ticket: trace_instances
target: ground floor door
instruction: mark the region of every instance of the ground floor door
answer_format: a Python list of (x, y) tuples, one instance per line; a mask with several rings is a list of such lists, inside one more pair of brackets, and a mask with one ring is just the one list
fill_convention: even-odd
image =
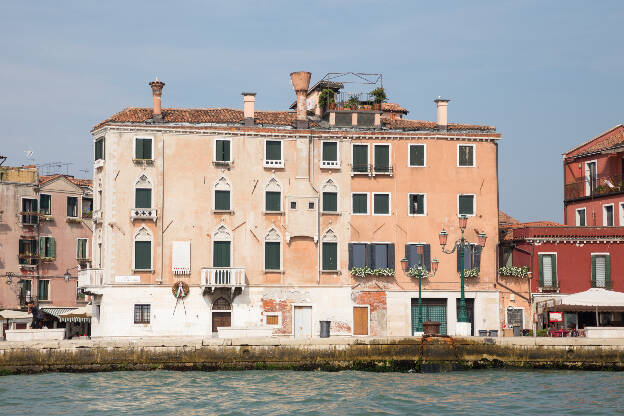
[[(431, 321), (440, 322), (440, 334), (447, 335), (447, 301), (446, 297), (441, 299), (422, 299), (422, 305), (423, 315), (422, 322)], [(412, 335), (417, 332), (418, 318), (418, 298), (412, 298), (411, 306), (412, 324)]]
[(212, 312), (212, 332), (214, 333), (218, 332), (218, 327), (231, 327), (231, 312)]
[(295, 338), (312, 338), (312, 306), (295, 306), (294, 311), (294, 334)]
[[(471, 323), (471, 336), (475, 336), (474, 319), (474, 299), (472, 298), (465, 298), (468, 321), (469, 322)], [(459, 310), (460, 298), (456, 298), (456, 308), (458, 314)]]
[(369, 320), (368, 315), (368, 307), (359, 307), (357, 306), (353, 308), (353, 335), (368, 335), (368, 324)]

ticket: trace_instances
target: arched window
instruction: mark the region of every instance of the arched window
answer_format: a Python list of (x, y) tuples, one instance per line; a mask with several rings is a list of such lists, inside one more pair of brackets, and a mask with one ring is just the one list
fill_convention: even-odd
[(277, 179), (273, 177), (268, 182), (265, 187), (265, 212), (278, 212), (282, 211), (282, 189), (281, 185)]
[(322, 271), (338, 271), (338, 239), (334, 231), (330, 228), (323, 234), (321, 242), (322, 246)]
[(134, 208), (145, 208), (149, 209), (152, 208), (152, 183), (146, 174), (142, 174), (135, 183), (135, 204)]
[(322, 213), (338, 213), (338, 188), (336, 184), (332, 179), (328, 179), (325, 183), (322, 188)]
[(214, 185), (214, 211), (231, 211), (231, 187), (226, 177), (220, 177), (218, 181)]
[(227, 268), (231, 267), (232, 245), (232, 235), (228, 228), (224, 225), (218, 227), (213, 236), (213, 267), (218, 267)]
[(215, 311), (227, 311), (231, 310), (231, 303), (223, 297), (220, 297), (213, 302), (212, 310)]
[(152, 271), (152, 235), (148, 228), (143, 226), (136, 231), (134, 235), (134, 271)]
[(265, 256), (264, 267), (265, 271), (279, 271), (282, 269), (281, 252), (281, 242), (282, 238), (280, 234), (275, 227), (271, 227), (265, 236), (264, 247)]

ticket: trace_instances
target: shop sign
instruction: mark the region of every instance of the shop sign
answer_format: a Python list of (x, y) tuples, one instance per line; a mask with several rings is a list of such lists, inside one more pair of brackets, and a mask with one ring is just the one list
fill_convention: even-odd
[(549, 312), (549, 322), (563, 322), (563, 313), (561, 312)]

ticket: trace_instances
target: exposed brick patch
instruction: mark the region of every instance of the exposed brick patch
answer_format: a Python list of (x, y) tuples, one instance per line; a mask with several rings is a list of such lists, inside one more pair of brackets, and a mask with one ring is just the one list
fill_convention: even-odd
[(351, 332), (351, 327), (348, 322), (336, 321), (332, 321), (330, 327), (330, 331), (332, 334), (341, 333), (346, 333), (350, 334)]
[(275, 334), (292, 334), (292, 311), (291, 302), (284, 300), (279, 300), (263, 298), (262, 300), (263, 310), (266, 312), (281, 312), (281, 327), (274, 330)]
[(386, 335), (387, 331), (387, 313), (386, 292), (382, 291), (368, 291), (364, 292), (359, 292), (355, 294), (355, 303), (358, 305), (370, 305), (370, 335), (375, 336), (379, 336)]

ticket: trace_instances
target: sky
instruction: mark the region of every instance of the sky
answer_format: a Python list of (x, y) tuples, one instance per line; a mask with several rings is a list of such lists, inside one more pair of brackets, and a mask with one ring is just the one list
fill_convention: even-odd
[(624, 1), (394, 1), (204, 1), (81, 1), (0, 3), (0, 154), (8, 157), (6, 165), (28, 164), (27, 151), (44, 172), (51, 163), (71, 163), (60, 168), (75, 176), (88, 177), (92, 174), (92, 138), (89, 131), (96, 123), (128, 106), (151, 107), (151, 91), (147, 83), (156, 76), (165, 82), (163, 107), (242, 107), (241, 91), (257, 91), (256, 108), (260, 110), (284, 110), (295, 99), (288, 73), (301, 70), (311, 71), (313, 83), (329, 72), (356, 72), (381, 73), (389, 100), (409, 109), (409, 119), (436, 120), (434, 97), (450, 97), (449, 122), (495, 125), (502, 136), (499, 145), (499, 189), (501, 209), (521, 221), (547, 220), (563, 221), (562, 153), (623, 121), (624, 73)]

